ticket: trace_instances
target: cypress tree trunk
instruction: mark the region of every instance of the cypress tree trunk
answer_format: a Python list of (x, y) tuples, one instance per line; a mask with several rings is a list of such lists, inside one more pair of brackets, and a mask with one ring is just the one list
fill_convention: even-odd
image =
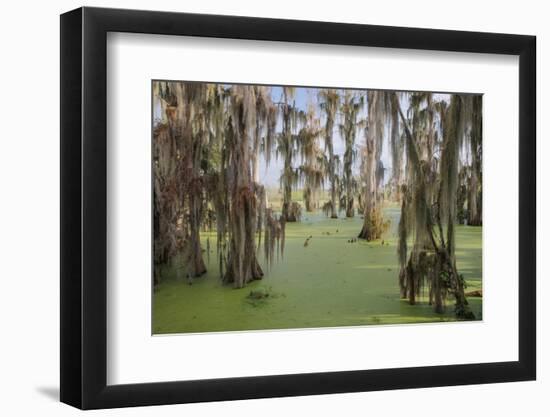
[(238, 86), (234, 90), (231, 100), (232, 113), (231, 118), (226, 134), (228, 146), (232, 153), (229, 159), (228, 171), (233, 174), (228, 178), (229, 200), (230, 204), (228, 220), (229, 224), (229, 251), (227, 259), (227, 265), (223, 281), (227, 283), (232, 283), (235, 288), (243, 288), (249, 281), (263, 278), (263, 272), (257, 260), (256, 253), (256, 242), (257, 214), (258, 204), (255, 185), (251, 174), (250, 163), (250, 135), (254, 120), (254, 97), (252, 87)]
[[(366, 180), (364, 206), (364, 221), (361, 231), (358, 236), (360, 238), (369, 241), (377, 239), (380, 237), (381, 231), (376, 228), (378, 214), (376, 204), (377, 197), (376, 182), (376, 170), (374, 144), (372, 138), (367, 138), (367, 155), (365, 179)], [(372, 136), (368, 134), (367, 136)]]
[(226, 273), (223, 280), (228, 283), (233, 283), (234, 288), (241, 288), (251, 281), (262, 278), (264, 274), (257, 260), (256, 253), (255, 235), (256, 229), (256, 200), (253, 189), (250, 185), (246, 185), (242, 184), (234, 193), (230, 215), (231, 222), (230, 226), (231, 230), (230, 248)]
[(292, 174), (291, 156), (289, 153), (285, 158), (285, 162), (284, 175), (285, 177), (283, 187), (283, 200), (282, 213), (284, 218), (286, 222), (295, 222), (297, 221), (296, 217), (293, 212), (292, 207), (292, 187), (291, 180)]
[(285, 87), (283, 90), (284, 96), (282, 127), (282, 131), (280, 139), (281, 144), (280, 148), (284, 157), (284, 165), (282, 178), (283, 198), (282, 214), (286, 222), (296, 222), (298, 218), (293, 214), (292, 205), (292, 186), (295, 180), (295, 175), (292, 164), (294, 150), (293, 129), (295, 129), (298, 117), (297, 109), (289, 103), (290, 98), (293, 93)]
[[(188, 198), (189, 216), (189, 230), (186, 245), (186, 254), (188, 278), (198, 277), (206, 273), (206, 267), (203, 257), (200, 239), (200, 229), (203, 219), (204, 198), (201, 171), (201, 165), (203, 154), (203, 147), (206, 140), (205, 135), (206, 115), (202, 109), (205, 105), (206, 91), (203, 86), (198, 86), (192, 96), (188, 98), (188, 103), (180, 103), (185, 109), (187, 123), (182, 133), (185, 141), (184, 154), (189, 154), (182, 159), (186, 164), (183, 175)], [(192, 118), (201, 127), (194, 131), (192, 125)]]
[(334, 168), (331, 168), (331, 192), (330, 197), (331, 195), (330, 217), (334, 219), (338, 218), (336, 208), (336, 181), (334, 172)]
[[(201, 191), (190, 193), (189, 232), (187, 254), (187, 265), (189, 277), (199, 277), (207, 272), (202, 253), (202, 249), (200, 239), (200, 225), (202, 220), (203, 202), (203, 197)], [(196, 179), (192, 182), (200, 183), (200, 180)], [(193, 189), (199, 187), (190, 187)]]
[(348, 196), (346, 200), (346, 217), (350, 218), (354, 217), (354, 201), (353, 197), (349, 197), (350, 194), (348, 194)]
[(260, 183), (259, 172), (259, 148), (255, 148), (253, 153), (252, 168), (252, 177), (254, 182), (258, 184)]
[(478, 205), (478, 180), (477, 167), (473, 166), (470, 182), (468, 201), (468, 225), (475, 226), (481, 226), (482, 222), (481, 217), (481, 212)]
[(472, 170), (469, 193), (468, 203), (469, 213), (468, 224), (474, 226), (482, 226), (482, 218), (481, 201), (478, 200), (482, 170), (481, 146), (482, 140), (482, 100), (481, 96), (470, 97), (471, 109), (472, 113), (471, 118), (471, 123), (470, 144), (472, 159)]
[(330, 183), (330, 210), (326, 210), (326, 214), (330, 213), (330, 218), (337, 218), (337, 192), (336, 163), (336, 158), (334, 154), (333, 141), (333, 132), (336, 112), (339, 106), (339, 97), (337, 91), (333, 89), (327, 89), (322, 91), (322, 95), (324, 99), (322, 106), (324, 109), (326, 117), (325, 129), (325, 149), (328, 154), (328, 161), (327, 172)]
[(305, 206), (307, 212), (312, 212), (313, 210), (312, 197), (312, 192), (310, 187), (308, 186), (307, 185), (304, 189), (304, 194), (303, 194)]
[(383, 130), (382, 121), (378, 120), (377, 114), (380, 110), (378, 108), (381, 104), (382, 96), (383, 92), (374, 91), (368, 93), (368, 124), (366, 136), (366, 154), (365, 173), (364, 178), (366, 183), (364, 197), (364, 220), (362, 228), (357, 238), (364, 239), (368, 241), (379, 239), (383, 232), (383, 220), (381, 211), (379, 205), (378, 186), (379, 182), (378, 173), (378, 169), (381, 152), (378, 145), (381, 141), (382, 137), (377, 137), (383, 135)]
[[(344, 154), (344, 175), (345, 197), (345, 209), (346, 217), (350, 218), (354, 217), (353, 196), (353, 176), (352, 171), (353, 157), (352, 159), (353, 151), (353, 145), (354, 141), (349, 138), (346, 141), (346, 150)], [(347, 129), (344, 133), (351, 137), (353, 133), (348, 130), (356, 128), (354, 123), (352, 127)]]

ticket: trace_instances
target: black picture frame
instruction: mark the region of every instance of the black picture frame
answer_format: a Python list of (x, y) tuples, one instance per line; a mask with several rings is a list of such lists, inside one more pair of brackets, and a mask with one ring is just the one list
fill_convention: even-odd
[[(272, 19), (83, 7), (61, 15), (61, 310), (61, 401), (82, 409), (89, 409), (275, 397), (532, 380), (536, 378), (536, 83), (536, 38), (532, 36)], [(107, 386), (107, 261), (107, 150), (106, 135), (107, 121), (106, 100), (107, 94), (106, 49), (108, 32), (120, 32), (328, 44), (514, 55), (519, 57), (519, 294), (519, 361), (488, 363), (264, 376)]]

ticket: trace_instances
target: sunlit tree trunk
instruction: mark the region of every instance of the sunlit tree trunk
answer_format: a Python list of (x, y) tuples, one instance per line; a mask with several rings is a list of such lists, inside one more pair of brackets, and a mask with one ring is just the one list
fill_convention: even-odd
[(370, 91), (367, 93), (368, 109), (368, 120), (366, 132), (365, 160), (363, 165), (364, 169), (363, 178), (365, 182), (364, 201), (364, 218), (363, 225), (358, 237), (369, 241), (379, 239), (384, 231), (384, 223), (380, 205), (379, 186), (383, 178), (383, 170), (380, 169), (381, 165), (380, 159), (382, 150), (382, 143), (384, 132), (384, 124), (386, 117), (386, 92), (380, 91)]

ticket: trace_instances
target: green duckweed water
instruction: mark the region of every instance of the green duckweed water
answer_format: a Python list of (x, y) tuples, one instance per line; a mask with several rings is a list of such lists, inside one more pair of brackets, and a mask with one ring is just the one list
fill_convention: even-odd
[[(386, 208), (385, 215), (393, 221), (383, 241), (349, 243), (357, 234), (361, 227), (362, 221), (359, 216), (351, 219), (327, 219), (321, 214), (305, 213), (301, 223), (287, 223), (284, 259), (278, 261), (267, 271), (260, 253), (260, 260), (266, 277), (252, 283), (242, 289), (221, 285), (216, 260), (214, 234), (203, 236), (204, 241), (209, 235), (211, 250), (210, 259), (204, 254), (208, 269), (207, 274), (194, 280), (190, 286), (178, 261), (162, 269), (162, 281), (153, 292), (153, 334), (328, 327), (449, 321), (455, 320), (452, 300), (448, 300), (445, 314), (441, 315), (435, 313), (424, 296), (414, 307), (399, 298), (396, 231), (399, 215), (399, 208)], [(481, 288), (482, 266), (482, 227), (457, 226), (457, 267), (466, 279), (468, 292)], [(477, 319), (482, 319), (482, 297), (468, 297), (469, 304)], [(268, 297), (250, 297), (251, 291)], [(308, 236), (312, 236), (307, 247), (303, 245)]]

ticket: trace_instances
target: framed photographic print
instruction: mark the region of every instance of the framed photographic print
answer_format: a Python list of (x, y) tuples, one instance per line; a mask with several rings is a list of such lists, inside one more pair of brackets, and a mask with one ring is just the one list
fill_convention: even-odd
[(81, 8), (61, 15), (61, 401), (85, 409), (531, 380), (536, 376), (535, 255), (536, 242), (535, 143), (535, 37), (527, 36), (243, 17), (89, 8)]

